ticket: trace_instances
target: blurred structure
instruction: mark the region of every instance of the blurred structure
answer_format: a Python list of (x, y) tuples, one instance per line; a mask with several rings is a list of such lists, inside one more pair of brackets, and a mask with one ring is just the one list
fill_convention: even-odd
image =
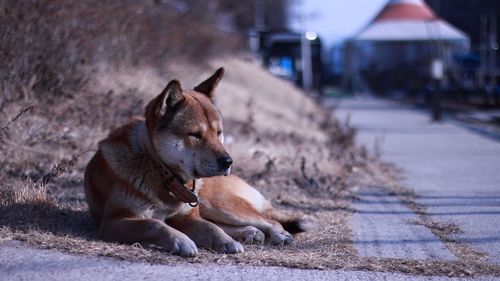
[(471, 52), (463, 56), (456, 57), (469, 83), (468, 87), (462, 89), (462, 96), (469, 96), (468, 100), (475, 98), (485, 105), (493, 105), (500, 106), (500, 59), (499, 53), (500, 22), (498, 15), (500, 11), (500, 1), (496, 0), (483, 0), (479, 1), (469, 0), (425, 0), (429, 5), (444, 19), (468, 33), (471, 39)]
[[(315, 32), (302, 30), (301, 32), (294, 32), (283, 26), (278, 27), (267, 23), (266, 14), (275, 12), (267, 4), (272, 1), (255, 0), (255, 5), (254, 12), (255, 16), (254, 25), (249, 34), (249, 40), (250, 48), (262, 63), (272, 74), (291, 81), (296, 85), (302, 87), (308, 94), (319, 95), (321, 91), (322, 73), (322, 55), (321, 40)], [(283, 4), (281, 12), (288, 11)], [(287, 3), (285, 0), (280, 1)]]
[[(261, 57), (263, 65), (273, 74), (293, 82), (298, 86), (303, 87), (307, 90), (319, 92), (321, 85), (321, 69), (322, 65), (321, 56), (321, 42), (318, 36), (314, 33), (308, 33), (304, 34), (288, 31), (262, 31), (260, 32), (251, 34), (252, 49)], [(303, 69), (310, 69), (309, 73), (308, 80), (304, 84), (303, 77)], [(310, 60), (302, 60), (302, 57), (310, 57)]]
[[(374, 19), (359, 33), (346, 43), (343, 52), (345, 57), (342, 84), (344, 89), (349, 92), (368, 91), (378, 94), (407, 95), (413, 97), (418, 93), (434, 85), (433, 81), (437, 79), (447, 88), (453, 81), (459, 81), (458, 67), (453, 59), (454, 55), (468, 53), (470, 42), (469, 36), (438, 17), (422, 0), (390, 0)], [(442, 77), (433, 77), (432, 65), (443, 67)]]
[[(227, 0), (205, 1), (187, 0), (183, 0), (195, 6), (200, 4), (205, 5), (209, 3), (216, 5), (218, 10), (224, 13), (225, 21), (230, 22), (235, 31), (241, 34), (246, 34), (251, 28), (259, 31), (267, 29), (272, 30), (277, 30), (285, 28), (288, 22), (288, 13), (287, 13), (290, 0), (275, 0), (271, 1), (259, 0), (245, 0), (241, 1)], [(170, 2), (184, 2), (182, 1), (167, 1)]]

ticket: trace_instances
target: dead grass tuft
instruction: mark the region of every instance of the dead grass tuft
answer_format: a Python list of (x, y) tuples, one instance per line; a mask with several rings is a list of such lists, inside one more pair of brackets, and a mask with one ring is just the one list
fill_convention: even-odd
[(54, 198), (49, 195), (49, 190), (46, 185), (32, 182), (31, 180), (25, 180), (21, 181), (10, 187), (4, 188), (0, 190), (0, 208), (5, 208), (11, 205), (35, 205), (44, 207), (45, 206), (53, 205), (57, 202)]
[(38, 233), (45, 235), (45, 233), (50, 233), (63, 236), (70, 235), (89, 237), (93, 237), (95, 229), (85, 208), (76, 204), (69, 206), (60, 203), (54, 196), (46, 184), (40, 183), (36, 183), (30, 180), (22, 180), (9, 187), (0, 188), (0, 211), (2, 215), (0, 218), (0, 225), (4, 228), (3, 232), (11, 231), (31, 234)]

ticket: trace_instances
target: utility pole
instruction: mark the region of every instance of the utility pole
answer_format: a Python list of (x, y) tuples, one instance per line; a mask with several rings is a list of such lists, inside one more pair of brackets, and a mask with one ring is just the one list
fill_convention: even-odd
[(263, 38), (262, 38), (265, 28), (264, 5), (263, 0), (255, 0), (254, 5), (254, 26), (253, 30), (249, 34), (249, 48), (253, 51), (254, 55), (254, 59), (262, 63), (261, 58), (261, 49), (263, 48), (262, 44)]
[(434, 92), (432, 98), (431, 110), (432, 112), (432, 118), (433, 122), (438, 122), (442, 121), (442, 105), (441, 107), (442, 95), (441, 82), (443, 78), (444, 74), (444, 67), (443, 62), (441, 58), (437, 58), (432, 61), (431, 72), (434, 83)]
[(302, 79), (302, 85), (305, 91), (310, 95), (312, 88), (312, 70), (311, 47), (311, 41), (316, 39), (316, 33), (307, 31), (307, 27), (304, 23), (304, 18), (302, 14), (303, 9), (301, 8), (302, 1), (298, 1), (299, 9), (299, 21), (301, 32), (301, 57)]
[(497, 84), (497, 80), (498, 70), (496, 63), (497, 58), (496, 53), (499, 48), (497, 38), (497, 14), (494, 10), (490, 16), (490, 27), (489, 32), (490, 30), (489, 42), (488, 47), (490, 51), (489, 60), (490, 58), (490, 81), (491, 91), (495, 96), (495, 101), (494, 101), (496, 105), (500, 105), (500, 94), (495, 92)]
[(427, 31), (432, 43), (431, 44), (431, 50), (433, 49), (433, 54), (431, 58), (430, 72), (431, 80), (433, 85), (434, 90), (431, 97), (431, 103), (430, 105), (432, 121), (435, 122), (442, 122), (442, 82), (445, 73), (444, 69), (445, 67), (443, 42), (439, 32), (439, 28), (435, 26), (437, 20), (432, 20), (427, 23)]
[(306, 92), (310, 93), (312, 89), (312, 71), (311, 48), (311, 43), (309, 35), (309, 31), (301, 34), (301, 42), (302, 72), (302, 76), (303, 88), (304, 88)]
[(480, 17), (480, 41), (479, 45), (480, 59), (480, 64), (478, 74), (478, 85), (481, 90), (485, 89), (484, 88), (485, 81), (484, 80), (484, 74), (487, 62), (487, 38), (486, 40), (487, 34), (487, 20), (486, 16), (482, 14)]
[(264, 30), (265, 26), (264, 7), (264, 5), (263, 0), (255, 0), (254, 22), (254, 24), (256, 31), (260, 31)]

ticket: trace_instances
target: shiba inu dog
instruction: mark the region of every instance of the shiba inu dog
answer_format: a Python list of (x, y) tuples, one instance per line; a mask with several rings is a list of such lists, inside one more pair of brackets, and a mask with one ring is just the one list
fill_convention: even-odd
[(100, 142), (98, 150), (86, 167), (85, 176), (85, 193), (91, 214), (98, 226), (100, 238), (123, 243), (142, 243), (159, 245), (171, 253), (183, 256), (196, 256), (199, 246), (222, 253), (238, 253), (244, 250), (239, 242), (262, 243), (266, 239), (273, 244), (289, 244), (292, 240), (291, 233), (305, 231), (306, 225), (302, 220), (290, 218), (273, 209), (270, 202), (243, 180), (229, 173), (233, 161), (223, 145), (224, 139), (222, 119), (218, 109), (213, 104), (215, 88), (223, 76), (224, 69), (220, 68), (210, 77), (192, 90), (183, 90), (178, 80), (172, 80), (161, 93), (147, 104), (144, 118), (137, 119), (111, 132), (109, 136)]

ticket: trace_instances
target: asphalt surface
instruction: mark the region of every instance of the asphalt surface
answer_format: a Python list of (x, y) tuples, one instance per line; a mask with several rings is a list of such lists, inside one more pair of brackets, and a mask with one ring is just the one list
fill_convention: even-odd
[[(380, 152), (383, 159), (394, 163), (403, 169), (405, 178), (402, 184), (412, 189), (419, 195), (417, 202), (427, 207), (427, 215), (438, 222), (456, 223), (463, 232), (454, 234), (454, 238), (488, 255), (488, 262), (500, 265), (500, 143), (492, 139), (472, 132), (454, 122), (447, 122), (436, 124), (430, 122), (430, 114), (377, 99), (347, 99), (341, 101), (336, 112), (341, 119), (350, 118), (351, 124), (359, 130), (357, 140), (371, 150)], [(415, 254), (414, 259), (420, 259), (419, 254)], [(400, 235), (404, 239), (404, 230)]]
[[(0, 244), (0, 280), (4, 281), (19, 280), (69, 280), (73, 281), (86, 280), (97, 280), (101, 281), (114, 280), (126, 281), (131, 280), (217, 280), (278, 280), (282, 281), (307, 280), (350, 280), (354, 281), (389, 280), (471, 280), (469, 279), (455, 279), (443, 277), (412, 276), (394, 273), (367, 272), (357, 271), (339, 271), (304, 270), (274, 267), (232, 266), (224, 266), (212, 264), (199, 265), (195, 264), (188, 264), (179, 266), (157, 265), (152, 265), (144, 263), (134, 263), (105, 258), (89, 257), (83, 257), (66, 254), (51, 250), (44, 250), (29, 248), (18, 242), (11, 241)], [(474, 280), (495, 280), (488, 277), (482, 277)]]
[(452, 261), (457, 259), (446, 247), (428, 228), (421, 224), (414, 223), (419, 220), (417, 215), (402, 203), (399, 198), (385, 191), (375, 189), (375, 187), (366, 187), (361, 189), (357, 195), (359, 199), (354, 202), (353, 206), (357, 211), (350, 220), (353, 234), (352, 240), (359, 255), (369, 257), (402, 259)]

